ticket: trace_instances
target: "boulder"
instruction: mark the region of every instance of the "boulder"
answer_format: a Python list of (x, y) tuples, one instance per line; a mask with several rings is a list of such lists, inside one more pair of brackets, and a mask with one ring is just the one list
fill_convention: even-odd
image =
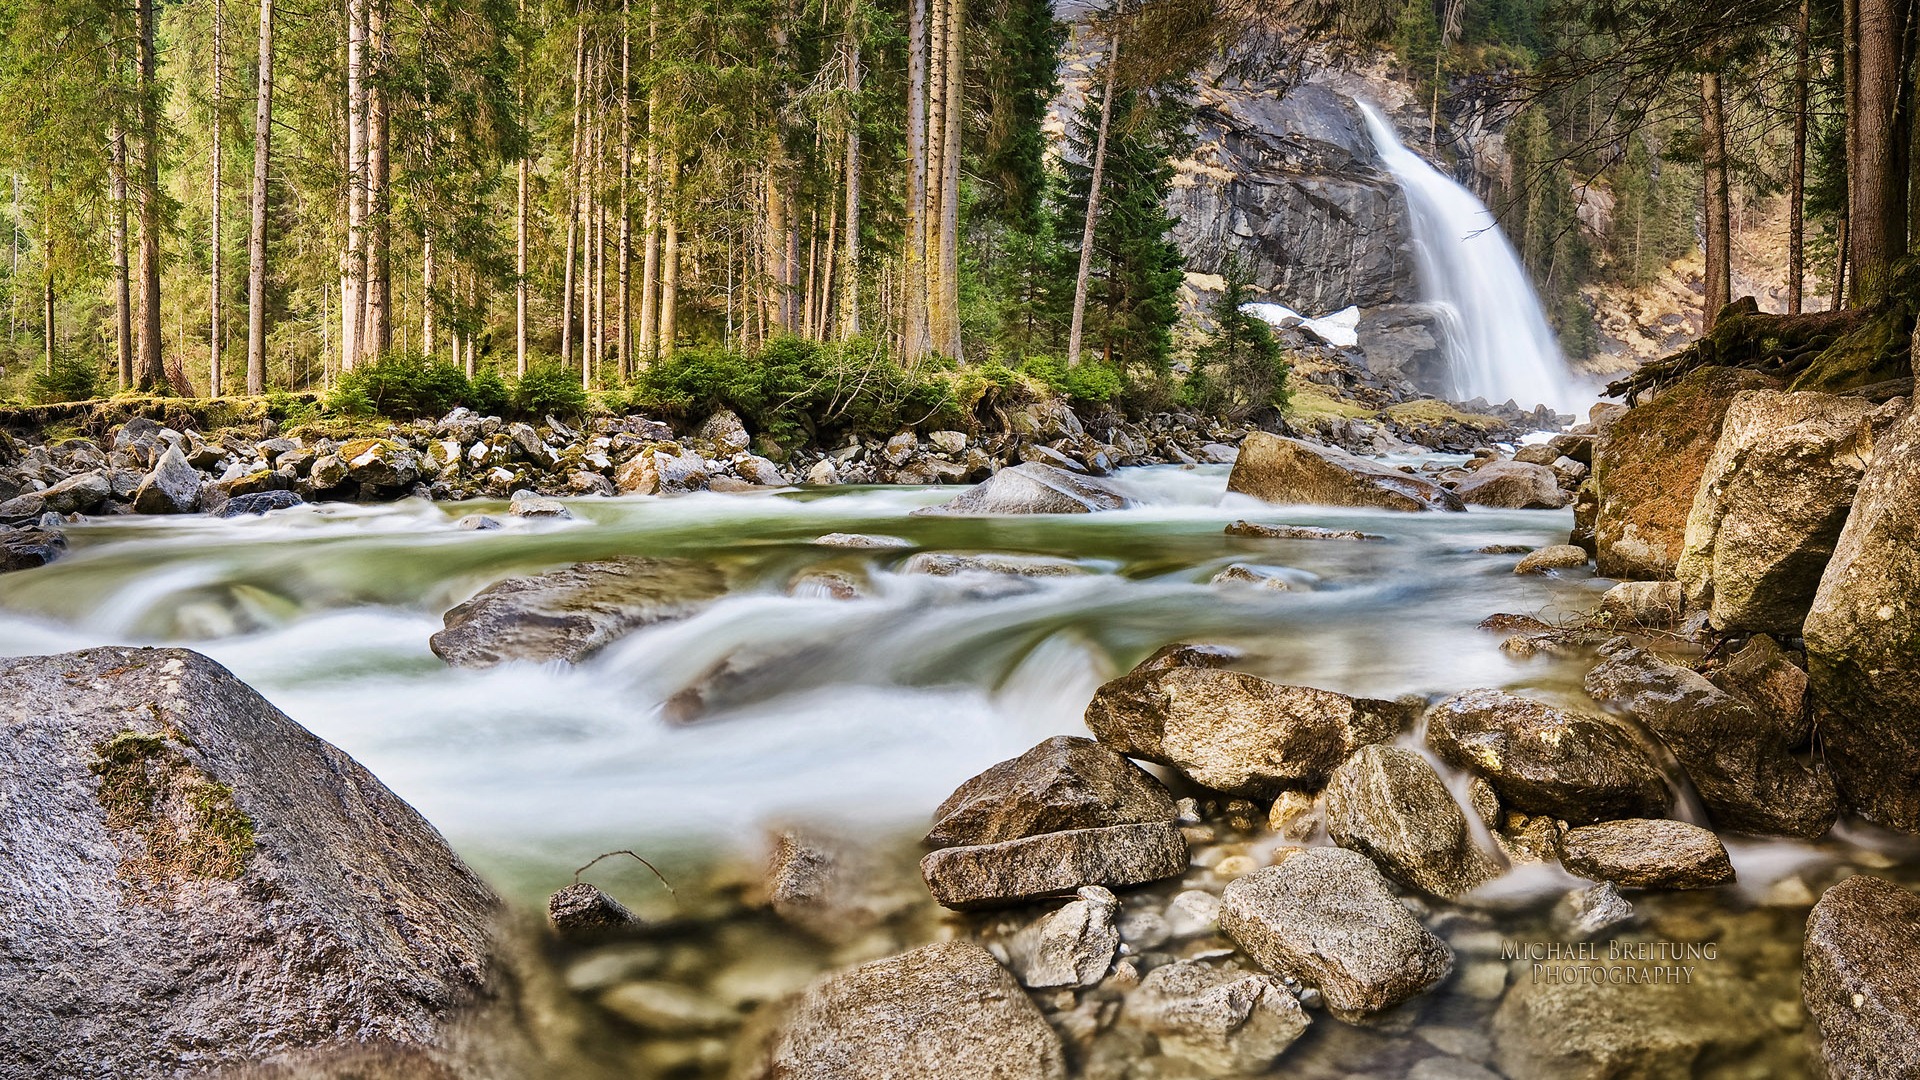
[(897, 870), (892, 860), (869, 837), (829, 835), (788, 829), (775, 836), (767, 867), (766, 890), (769, 905), (781, 919), (831, 944), (842, 945), (855, 941), (919, 901), (918, 883)]
[(534, 576), (510, 578), (490, 586), (445, 614), (445, 628), (431, 637), (430, 645), (436, 655), (455, 667), (489, 667), (509, 660), (577, 662), (639, 627), (688, 616), (727, 591), (724, 575), (710, 564), (690, 560), (630, 557), (574, 565)]
[(1020, 978), (1024, 985), (1037, 989), (1095, 986), (1104, 979), (1115, 958), (1121, 938), (1114, 922), (1120, 905), (1112, 892), (1102, 887), (1092, 886), (1077, 890), (1077, 898), (1048, 915), (1023, 934)]
[(1285, 788), (1315, 788), (1359, 746), (1392, 738), (1407, 720), (1406, 710), (1395, 703), (1356, 699), (1325, 690), (1275, 684), (1243, 673), (1209, 668), (1177, 667), (1128, 674), (1099, 687), (1085, 713), (1085, 723), (1100, 741), (1126, 755), (1174, 767), (1202, 785), (1231, 794), (1270, 799)]
[(0, 525), (0, 573), (35, 568), (53, 561), (65, 553), (67, 546), (64, 536), (56, 530), (37, 527), (15, 527)]
[(178, 1076), (374, 1043), (431, 1050), (441, 1044), (456, 1008), (475, 999), (492, 962), (496, 899), (428, 823), (347, 755), (313, 736), (211, 660), (183, 649), (98, 648), (64, 655), (0, 660), (0, 857), (0, 933), (8, 958), (0, 968), (0, 1055), (10, 1075), (52, 1078)]
[(758, 1040), (743, 1040), (731, 1076), (742, 1080), (1065, 1080), (1065, 1067), (1059, 1038), (1013, 977), (981, 947), (970, 943), (945, 941), (821, 977), (771, 1017), (767, 1032)]
[(1920, 830), (1920, 731), (1910, 719), (1920, 713), (1920, 560), (1920, 498), (1920, 412), (1910, 412), (1876, 447), (1804, 626), (1812, 697), (1825, 755), (1845, 804), (1877, 823), (1911, 832)]
[(1020, 756), (993, 766), (961, 785), (934, 813), (935, 821), (925, 840), (935, 847), (988, 844), (1064, 830), (1171, 821), (1178, 815), (1174, 803), (1160, 782), (1124, 757), (1089, 738), (1061, 736), (1048, 739)]
[(1403, 748), (1376, 744), (1359, 748), (1329, 779), (1325, 793), (1327, 829), (1335, 843), (1371, 857), (1387, 874), (1405, 884), (1443, 898), (1455, 898), (1498, 876), (1498, 864), (1478, 848), (1464, 814), (1433, 767), (1419, 754)]
[(190, 513), (199, 507), (202, 476), (187, 460), (176, 444), (167, 448), (135, 491), (132, 501), (134, 511), (143, 514), (165, 514)]
[(1504, 805), (1528, 814), (1541, 814), (1576, 823), (1664, 814), (1672, 796), (1656, 762), (1632, 731), (1618, 720), (1568, 712), (1535, 700), (1484, 688), (1456, 695), (1440, 702), (1428, 714), (1427, 743), (1444, 761), (1487, 778)]
[(1589, 561), (1588, 551), (1576, 545), (1554, 545), (1535, 550), (1523, 557), (1516, 565), (1513, 572), (1518, 575), (1542, 574), (1564, 569), (1584, 569)]
[(1188, 870), (1189, 858), (1186, 839), (1174, 822), (1166, 821), (1051, 832), (992, 844), (946, 847), (929, 853), (921, 860), (921, 871), (936, 902), (955, 909), (994, 906), (1071, 893), (1090, 885), (1120, 888), (1177, 876)]
[(347, 478), (372, 488), (393, 490), (410, 487), (420, 476), (420, 458), (410, 447), (394, 439), (361, 439), (344, 444), (336, 454), (344, 466)]
[(706, 418), (696, 435), (712, 443), (719, 454), (728, 455), (745, 451), (751, 444), (751, 438), (739, 416), (731, 411), (723, 409)]
[(232, 518), (246, 516), (256, 516), (305, 504), (304, 500), (295, 492), (283, 490), (271, 490), (240, 495), (229, 499), (215, 515), (221, 518)]
[(1228, 491), (1251, 495), (1269, 502), (1340, 506), (1377, 507), (1400, 511), (1465, 510), (1460, 498), (1437, 484), (1337, 449), (1257, 431), (1246, 437), (1229, 478)]
[(1741, 390), (1768, 388), (1777, 384), (1756, 372), (1710, 366), (1697, 370), (1602, 428), (1595, 442), (1592, 479), (1596, 495), (1594, 538), (1600, 575), (1618, 579), (1658, 580), (1671, 578), (1684, 546), (1687, 524), (1702, 475), (1719, 439), (1725, 414), (1733, 398)]
[(57, 482), (42, 490), (23, 493), (0, 505), (0, 522), (24, 522), (37, 519), (47, 513), (59, 514), (88, 513), (98, 508), (112, 496), (113, 488), (110, 476), (104, 471), (92, 471), (73, 475)]
[(1507, 509), (1561, 509), (1572, 501), (1570, 494), (1563, 490), (1555, 473), (1545, 465), (1515, 460), (1493, 463), (1478, 470), (1454, 487), (1454, 493), (1468, 504)]
[(527, 490), (515, 491), (510, 500), (509, 511), (513, 516), (533, 518), (567, 519), (573, 516), (563, 502), (557, 499), (549, 498)]
[(1121, 509), (1135, 505), (1134, 501), (1107, 484), (1051, 465), (1030, 462), (1004, 469), (943, 505), (916, 509), (915, 514), (989, 515), (998, 514), (1074, 514)]
[(1889, 427), (1896, 413), (1857, 397), (1751, 390), (1738, 393), (1727, 411), (1717, 445), (1708, 460), (1687, 523), (1685, 543), (1675, 567), (1690, 610), (1707, 612), (1717, 629), (1797, 635), (1849, 513), (1861, 477), (1872, 455), (1876, 429)]
[(1615, 625), (1648, 629), (1671, 629), (1680, 624), (1685, 593), (1678, 582), (1630, 581), (1615, 584), (1602, 597), (1597, 611)]
[(1126, 1000), (1123, 1021), (1156, 1036), (1162, 1053), (1193, 1063), (1210, 1075), (1234, 1075), (1263, 1072), (1308, 1029), (1312, 1021), (1293, 993), (1272, 976), (1195, 960), (1182, 960), (1153, 969)]
[(1263, 968), (1274, 974), (1293, 977), (1320, 990), (1330, 1010), (1341, 1019), (1355, 1020), (1397, 1005), (1443, 980), (1452, 971), (1453, 953), (1393, 894), (1386, 879), (1366, 856), (1340, 848), (1307, 848), (1276, 865), (1254, 871), (1228, 884), (1221, 899), (1220, 928)]
[(1569, 828), (1561, 838), (1562, 861), (1567, 870), (1581, 876), (1626, 887), (1672, 889), (1708, 888), (1734, 881), (1734, 872), (1724, 845), (1713, 832), (1689, 823), (1665, 819), (1625, 819)]
[(1788, 709), (1782, 701), (1761, 695), (1756, 700), (1727, 690), (1690, 669), (1674, 665), (1622, 639), (1603, 646), (1604, 661), (1585, 678), (1586, 690), (1595, 700), (1627, 712), (1667, 745), (1695, 786), (1716, 825), (1734, 831), (1811, 838), (1824, 834), (1837, 816), (1837, 800), (1833, 780), (1826, 770), (1794, 756), (1811, 738), (1810, 724), (1795, 700)]
[(1801, 986), (1804, 1003), (1818, 1028), (1817, 1058), (1823, 1074), (1835, 1080), (1873, 1080), (1920, 1075), (1920, 897), (1887, 880), (1862, 874), (1830, 887), (1814, 906), (1806, 924)]

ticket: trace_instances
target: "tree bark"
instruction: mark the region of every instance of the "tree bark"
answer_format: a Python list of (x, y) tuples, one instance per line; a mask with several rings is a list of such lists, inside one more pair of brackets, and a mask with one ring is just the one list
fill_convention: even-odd
[(212, 105), (210, 214), (209, 353), (209, 396), (222, 396), (224, 383), (222, 367), (224, 338), (223, 221), (223, 196), (224, 192), (222, 110), (224, 98), (224, 0), (214, 0), (212, 27)]
[(658, 350), (660, 358), (670, 358), (676, 347), (680, 240), (678, 206), (680, 182), (677, 154), (671, 153), (672, 135), (669, 131), (667, 142), (670, 151), (666, 163), (667, 168), (663, 212), (663, 238)]
[(570, 366), (572, 362), (572, 324), (574, 308), (575, 268), (580, 229), (578, 210), (580, 199), (582, 152), (584, 137), (583, 99), (585, 76), (585, 24), (583, 20), (577, 25), (574, 72), (573, 124), (568, 171), (571, 186), (565, 193), (567, 200), (567, 227), (564, 264), (560, 364)]
[(434, 242), (432, 229), (430, 225), (423, 228), (422, 239), (422, 299), (421, 306), (422, 354), (430, 360), (434, 357), (437, 344), (434, 293), (437, 286)]
[(965, 0), (946, 0), (950, 10), (947, 18), (946, 118), (942, 128), (945, 144), (942, 160), (944, 171), (941, 195), (939, 261), (937, 274), (941, 323), (935, 345), (939, 352), (956, 361), (963, 359), (959, 305), (959, 203), (964, 95), (964, 54)]
[(925, 239), (924, 291), (927, 320), (927, 351), (939, 351), (944, 341), (946, 316), (941, 278), (944, 239), (943, 216), (946, 170), (947, 77), (948, 45), (952, 0), (931, 0), (931, 23), (928, 48), (929, 58), (927, 137), (927, 209), (923, 224)]
[(928, 193), (928, 134), (927, 95), (928, 83), (927, 0), (909, 0), (908, 51), (908, 92), (906, 146), (908, 181), (906, 216), (906, 255), (902, 278), (904, 316), (902, 339), (903, 358), (909, 363), (919, 362), (930, 349), (926, 279)]
[(352, 371), (361, 356), (367, 274), (365, 243), (366, 209), (366, 130), (365, 43), (368, 0), (346, 0), (347, 23), (347, 234), (340, 275), (341, 297), (341, 371)]
[(1705, 288), (1703, 304), (1703, 326), (1711, 331), (1721, 310), (1731, 301), (1730, 260), (1731, 250), (1730, 215), (1723, 98), (1718, 73), (1706, 72), (1699, 77), (1702, 108), (1701, 131), (1703, 151), (1705, 251)]
[(43, 228), (42, 258), (43, 262), (42, 316), (43, 348), (45, 369), (51, 375), (54, 365), (56, 350), (56, 299), (54, 273), (54, 247), (51, 229), (51, 220), (48, 216)]
[(255, 130), (255, 153), (249, 243), (249, 322), (247, 368), (247, 393), (257, 395), (265, 392), (265, 360), (267, 253), (267, 221), (271, 136), (273, 71), (273, 0), (260, 0), (259, 56)]
[(849, 103), (845, 120), (845, 242), (844, 261), (841, 271), (841, 323), (843, 339), (849, 339), (861, 333), (860, 290), (859, 275), (860, 249), (861, 141), (859, 103), (862, 81), (860, 58), (860, 37), (857, 16), (859, 0), (849, 0), (845, 38), (847, 97)]
[(1116, 80), (1120, 40), (1117, 33), (1109, 47), (1099, 126), (1097, 130), (1094, 159), (1085, 214), (1072, 309), (1067, 357), (1068, 366), (1075, 366), (1080, 362), (1083, 343), (1085, 310), (1088, 296), (1098, 211)]
[(644, 195), (640, 313), (638, 340), (640, 364), (650, 367), (658, 353), (658, 299), (660, 262), (659, 239), (661, 188), (661, 144), (664, 133), (662, 93), (656, 55), (660, 17), (660, 0), (650, 0), (647, 35), (648, 89), (646, 108), (646, 146), (643, 177)]
[[(529, 159), (523, 154), (517, 162), (516, 215), (515, 223), (516, 245), (516, 294), (515, 328), (516, 374), (523, 377), (527, 371), (528, 263)], [(523, 125), (527, 123), (527, 89), (529, 60), (527, 48), (523, 39), (516, 76), (516, 95), (517, 115)], [(520, 20), (525, 23), (525, 0), (519, 0), (517, 9)]]
[(632, 148), (631, 103), (631, 65), (630, 0), (622, 0), (620, 89), (619, 93), (620, 115), (618, 256), (617, 260), (618, 292), (616, 343), (619, 374), (623, 381), (632, 376), (630, 303), (631, 299), (631, 229), (630, 196)]
[(119, 389), (131, 389), (135, 382), (132, 347), (129, 238), (126, 134), (115, 124), (111, 140), (112, 254), (114, 265), (114, 288), (117, 374)]
[(1789, 165), (1789, 257), (1787, 288), (1789, 314), (1800, 314), (1803, 308), (1805, 287), (1804, 215), (1810, 73), (1810, 21), (1809, 0), (1802, 0), (1796, 27), (1796, 61), (1794, 79), (1794, 119), (1792, 156)]
[(1849, 239), (1853, 304), (1872, 304), (1886, 294), (1893, 264), (1907, 248), (1905, 135), (1901, 121), (1907, 34), (1907, 3), (1903, 0), (1848, 0), (1844, 8), (1853, 20), (1846, 41), (1855, 58), (1849, 125)]
[(375, 76), (367, 90), (367, 284), (362, 346), (362, 358), (374, 359), (390, 350), (392, 338), (391, 301), (390, 104), (384, 81), (391, 55), (386, 6), (388, 0), (368, 0), (368, 48), (373, 54)]
[(141, 141), (138, 191), (141, 238), (139, 274), (141, 289), (139, 355), (139, 385), (142, 390), (164, 389), (168, 386), (161, 355), (161, 192), (159, 182), (159, 114), (160, 110), (155, 45), (155, 0), (138, 0), (139, 37), (138, 114)]

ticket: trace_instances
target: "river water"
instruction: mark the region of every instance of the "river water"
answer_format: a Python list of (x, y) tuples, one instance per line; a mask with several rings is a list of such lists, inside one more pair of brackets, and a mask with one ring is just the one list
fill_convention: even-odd
[[(1373, 698), (1500, 686), (1592, 708), (1577, 688), (1588, 663), (1547, 657), (1511, 660), (1476, 623), (1492, 612), (1528, 612), (1553, 623), (1590, 609), (1607, 583), (1586, 576), (1516, 577), (1516, 556), (1480, 553), (1489, 544), (1538, 546), (1564, 540), (1569, 513), (1485, 510), (1448, 515), (1269, 506), (1225, 492), (1226, 467), (1125, 469), (1117, 479), (1139, 508), (1080, 516), (957, 518), (910, 513), (953, 496), (955, 489), (895, 488), (571, 501), (574, 521), (514, 520), (497, 504), (326, 505), (230, 521), (198, 517), (99, 519), (70, 528), (71, 555), (47, 567), (0, 577), (0, 655), (48, 653), (107, 643), (184, 644), (215, 657), (299, 722), (350, 753), (419, 810), (512, 899), (530, 908), (595, 853), (623, 847), (646, 852), (669, 869), (757, 858), (770, 826), (806, 821), (910, 837), (960, 781), (1055, 734), (1085, 733), (1079, 717), (1096, 687), (1168, 641), (1212, 641), (1245, 651), (1244, 671)], [(485, 671), (450, 670), (427, 649), (446, 609), (495, 580), (587, 559), (627, 554), (694, 557), (719, 564), (733, 588), (695, 618), (645, 629), (576, 667), (516, 664)], [(1795, 967), (1805, 883), (1856, 852), (1885, 867), (1890, 843), (1855, 836), (1867, 846), (1730, 842), (1742, 886), (1723, 892), (1768, 914), (1762, 942)], [(902, 574), (897, 567), (915, 551), (987, 552), (1072, 559), (1083, 574), (1033, 579)], [(1377, 542), (1230, 538), (1222, 527), (1240, 519), (1369, 531)], [(1583, 883), (1538, 867), (1493, 887), (1525, 903)], [(1284, 576), (1287, 591), (1208, 583), (1236, 561)], [(836, 571), (859, 584), (861, 599), (833, 599), (792, 582), (811, 571)], [(829, 532), (898, 538), (899, 547), (850, 549), (813, 542)], [(705, 685), (705, 709), (693, 717), (667, 703), (690, 686)], [(504, 528), (470, 532), (455, 522), (471, 512), (494, 512)], [(650, 888), (643, 876), (607, 867), (630, 896)]]

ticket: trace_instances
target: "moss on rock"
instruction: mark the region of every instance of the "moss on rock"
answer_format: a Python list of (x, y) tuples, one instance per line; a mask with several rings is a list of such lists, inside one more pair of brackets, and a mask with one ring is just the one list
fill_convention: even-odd
[(168, 728), (153, 734), (128, 729), (97, 745), (89, 771), (100, 779), (98, 797), (110, 829), (139, 835), (145, 851), (121, 860), (122, 876), (154, 885), (169, 879), (237, 879), (244, 871), (255, 845), (253, 821), (236, 805), (232, 786), (215, 781), (186, 758), (179, 748), (189, 745), (176, 729)]

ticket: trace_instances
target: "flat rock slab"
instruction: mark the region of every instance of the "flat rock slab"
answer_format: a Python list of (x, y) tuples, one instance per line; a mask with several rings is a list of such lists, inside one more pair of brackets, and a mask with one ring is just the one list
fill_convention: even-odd
[(1225, 535), (1250, 538), (1271, 539), (1370, 541), (1384, 540), (1385, 536), (1353, 530), (1340, 530), (1311, 526), (1262, 524), (1239, 519), (1225, 527)]
[(1370, 507), (1412, 512), (1434, 510), (1463, 511), (1465, 506), (1458, 496), (1432, 481), (1400, 471), (1344, 451), (1262, 432), (1254, 432), (1245, 439), (1228, 480), (1228, 490), (1275, 503)]
[(949, 942), (930, 945), (819, 978), (769, 1020), (758, 1038), (744, 1038), (731, 1075), (739, 1080), (1062, 1080), (1067, 1075), (1059, 1038), (1014, 978), (984, 949), (971, 943)]
[(489, 967), (497, 901), (429, 824), (348, 756), (303, 729), (214, 662), (187, 650), (105, 648), (0, 663), (0, 936), (8, 961), (0, 966), (0, 1059), (30, 1077), (167, 1077), (368, 1042), (432, 1048), (454, 1008), (475, 996)]
[(1158, 780), (1124, 757), (1091, 739), (1063, 736), (1048, 739), (1019, 757), (999, 763), (961, 785), (935, 812), (935, 823), (925, 839), (933, 847), (991, 844), (1049, 832), (1173, 820), (1178, 815), (1172, 799)]
[(1819, 1030), (1818, 1056), (1832, 1080), (1873, 1080), (1920, 1075), (1920, 898), (1889, 881), (1861, 874), (1829, 888), (1811, 911), (1806, 927), (1802, 982), (1803, 999)]
[(1451, 972), (1453, 958), (1448, 946), (1424, 927), (1414, 913), (1394, 896), (1385, 878), (1365, 855), (1339, 848), (1310, 848), (1299, 851), (1277, 865), (1254, 871), (1230, 883), (1222, 894), (1220, 928), (1268, 972), (1292, 976), (1320, 989), (1332, 1013), (1344, 1019), (1357, 1019), (1390, 1008), (1437, 984)]
[(1187, 841), (1174, 821), (1158, 822), (1058, 831), (991, 844), (947, 847), (929, 853), (921, 860), (921, 871), (936, 902), (955, 909), (993, 906), (1073, 893), (1084, 886), (1127, 887), (1178, 876), (1189, 868)]
[(713, 565), (690, 560), (633, 557), (584, 563), (533, 576), (510, 578), (488, 587), (445, 614), (446, 628), (431, 637), (431, 649), (451, 666), (488, 667), (511, 660), (577, 662), (641, 627), (690, 615), (726, 591), (725, 576)]
[(1562, 863), (1570, 872), (1599, 881), (1609, 881), (1627, 887), (1671, 889), (1709, 888), (1733, 881), (1735, 875), (1724, 846), (1713, 832), (1689, 823), (1663, 819), (1627, 819), (1569, 828), (1561, 839)]
[(1656, 762), (1631, 730), (1618, 720), (1563, 711), (1540, 701), (1482, 688), (1440, 701), (1428, 714), (1427, 743), (1444, 761), (1487, 778), (1505, 805), (1529, 814), (1542, 814), (1579, 824), (1629, 817), (1652, 817), (1664, 814), (1672, 796)]

